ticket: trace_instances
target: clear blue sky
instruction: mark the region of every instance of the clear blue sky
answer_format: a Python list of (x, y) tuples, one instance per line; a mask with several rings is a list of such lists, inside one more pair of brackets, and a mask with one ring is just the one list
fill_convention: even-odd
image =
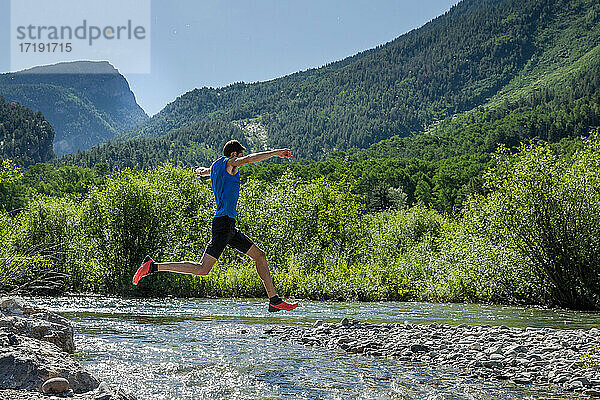
[[(335, 61), (387, 42), (425, 23), (448, 10), (458, 0), (428, 0), (412, 1), (388, 0), (152, 0), (151, 74), (130, 74), (126, 75), (139, 104), (151, 115), (159, 111), (168, 103), (187, 91), (203, 86), (220, 87), (238, 81), (251, 82), (267, 80)], [(0, 72), (10, 71), (9, 33), (10, 26), (9, 0), (0, 0)]]

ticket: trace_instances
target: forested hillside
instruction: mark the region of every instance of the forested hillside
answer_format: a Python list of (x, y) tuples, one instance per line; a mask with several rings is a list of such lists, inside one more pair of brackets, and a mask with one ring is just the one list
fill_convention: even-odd
[(62, 157), (58, 162), (62, 165), (78, 165), (92, 167), (99, 163), (105, 162), (110, 165), (111, 169), (122, 169), (126, 168), (141, 169), (153, 168), (162, 164), (167, 160), (176, 160), (189, 165), (210, 163), (219, 153), (215, 149), (232, 138), (240, 140), (247, 145), (243, 132), (236, 126), (225, 121), (214, 120), (210, 121), (200, 121), (187, 125), (160, 138), (140, 138), (126, 142), (112, 141), (97, 146), (88, 151), (82, 151)]
[(385, 157), (391, 154), (401, 157), (416, 157), (424, 159), (437, 159), (475, 153), (493, 152), (499, 143), (512, 147), (518, 146), (520, 142), (535, 138), (550, 142), (556, 142), (563, 138), (584, 136), (600, 125), (600, 44), (575, 63), (555, 71), (536, 83), (536, 87), (518, 97), (513, 95), (490, 105), (478, 107), (468, 112), (447, 118), (422, 132), (409, 137), (396, 136), (373, 145), (366, 149), (353, 149), (349, 153), (353, 159), (364, 159)]
[(82, 61), (38, 67), (16, 73), (0, 74), (0, 94), (8, 100), (17, 102), (44, 114), (55, 130), (54, 148), (57, 154), (61, 155), (83, 149), (88, 149), (95, 145), (111, 139), (116, 135), (137, 125), (149, 118), (136, 102), (127, 82), (112, 65), (106, 62), (96, 62)]
[(238, 225), (264, 248), (281, 294), (320, 299), (398, 300), (520, 303), (600, 310), (600, 134), (600, 2), (588, 0), (464, 0), (443, 16), (387, 44), (333, 64), (267, 82), (198, 89), (183, 95), (146, 123), (107, 143), (20, 171), (6, 159), (2, 164), (0, 188), (0, 231), (5, 235), (0, 257), (18, 262), (0, 264), (6, 278), (0, 291), (22, 287), (51, 269), (64, 275), (63, 290), (125, 295), (232, 296), (259, 296), (265, 291), (251, 262), (243, 263), (234, 251), (226, 251), (210, 275), (195, 280), (157, 274), (136, 287), (130, 279), (147, 253), (160, 259), (200, 260), (208, 242), (215, 205), (209, 179), (196, 177), (189, 166), (211, 162), (228, 139), (237, 138), (251, 151), (280, 146), (290, 146), (295, 160), (272, 160), (242, 167)]
[(10, 103), (0, 96), (0, 158), (13, 160), (16, 165), (21, 166), (26, 166), (37, 163), (46, 162), (55, 157), (52, 147), (52, 142), (54, 137), (54, 133), (53, 129), (41, 113), (33, 111), (16, 103)]
[[(224, 124), (230, 124), (229, 130), (241, 129), (247, 144), (254, 150), (269, 147), (290, 146), (300, 158), (319, 160), (334, 152), (367, 147), (382, 140), (395, 138), (376, 147), (386, 151), (368, 153), (380, 157), (390, 151), (398, 156), (437, 159), (473, 152), (493, 151), (498, 143), (515, 144), (521, 140), (539, 137), (553, 141), (587, 132), (598, 124), (598, 83), (600, 32), (600, 4), (590, 0), (464, 0), (445, 14), (387, 44), (333, 64), (266, 82), (251, 84), (238, 83), (221, 89), (202, 88), (184, 94), (147, 122), (122, 136), (126, 139), (159, 136), (153, 140), (143, 139), (94, 149), (95, 155), (80, 155), (67, 161), (87, 165), (99, 159), (113, 165), (128, 163), (122, 156), (150, 149), (145, 162), (154, 165), (162, 161), (149, 159), (167, 154), (173, 160), (193, 163), (205, 161), (201, 158), (191, 159), (189, 150), (177, 144), (202, 143), (217, 153), (222, 144), (215, 140)], [(198, 124), (198, 121), (220, 121), (218, 125)]]

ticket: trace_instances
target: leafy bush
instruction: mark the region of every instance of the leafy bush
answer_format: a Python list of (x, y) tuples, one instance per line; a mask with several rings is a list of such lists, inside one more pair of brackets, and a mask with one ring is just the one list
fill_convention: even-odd
[(131, 277), (147, 253), (159, 259), (170, 258), (199, 258), (207, 241), (206, 225), (210, 219), (209, 189), (186, 169), (166, 164), (153, 171), (147, 173), (124, 170), (109, 178), (102, 189), (94, 189), (83, 202), (79, 211), (79, 243), (85, 250), (81, 263), (94, 262), (96, 275), (84, 285), (93, 290), (101, 290), (113, 293), (122, 293), (131, 291)]
[(438, 301), (469, 302), (519, 303), (539, 303), (544, 300), (540, 293), (542, 284), (532, 269), (528, 259), (517, 252), (502, 240), (494, 241), (478, 232), (473, 231), (470, 220), (464, 217), (446, 225), (439, 240), (439, 249), (420, 256), (428, 260), (424, 268), (422, 286), (418, 292), (422, 299)]
[[(63, 288), (64, 283), (61, 275), (58, 282), (51, 282), (47, 279), (51, 273), (57, 272), (56, 261), (64, 257), (66, 249), (62, 241), (54, 241), (59, 237), (63, 237), (68, 225), (65, 221), (62, 205), (58, 206), (50, 199), (45, 199), (48, 203), (43, 200), (32, 203), (29, 210), (20, 214), (19, 219), (15, 221), (11, 214), (4, 212), (0, 213), (0, 238), (2, 245), (0, 249), (0, 293), (5, 292), (17, 291), (27, 287), (31, 293), (34, 287), (40, 292), (44, 292), (44, 288), (50, 291)], [(56, 227), (64, 227), (63, 232), (56, 232)]]
[(600, 197), (600, 142), (596, 134), (584, 140), (584, 145), (570, 157), (561, 156), (551, 147), (545, 144), (522, 145), (517, 155), (512, 155), (503, 147), (497, 154), (497, 165), (486, 174), (486, 181), (491, 193), (486, 196), (475, 196), (471, 199), (467, 214), (480, 231), (494, 243), (504, 243), (514, 249), (531, 264), (547, 292), (547, 300), (557, 305), (584, 309), (600, 308)]

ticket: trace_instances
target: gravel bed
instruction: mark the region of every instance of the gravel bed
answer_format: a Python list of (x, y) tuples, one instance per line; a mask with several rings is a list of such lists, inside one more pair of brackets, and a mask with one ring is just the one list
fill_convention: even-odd
[(484, 325), (480, 326), (438, 324), (422, 325), (406, 323), (380, 324), (361, 323), (344, 318), (340, 323), (324, 323), (318, 320), (312, 327), (280, 326), (267, 329), (265, 333), (279, 339), (309, 346), (320, 346), (368, 356), (393, 358), (400, 361), (425, 364), (433, 367), (449, 367), (485, 379), (509, 380), (518, 384), (554, 384), (568, 391), (578, 392), (593, 397), (600, 397), (600, 367), (587, 365), (585, 355), (600, 349), (600, 330), (596, 328), (585, 330), (575, 330), (543, 328), (522, 328)]

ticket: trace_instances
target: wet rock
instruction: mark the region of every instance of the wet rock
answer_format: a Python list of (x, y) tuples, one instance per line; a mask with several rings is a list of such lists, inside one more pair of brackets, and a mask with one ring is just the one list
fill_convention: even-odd
[(42, 392), (47, 394), (52, 393), (56, 394), (65, 392), (69, 390), (69, 383), (67, 379), (61, 378), (52, 378), (45, 381), (42, 386)]
[(39, 309), (33, 308), (13, 299), (4, 299), (0, 304), (0, 330), (18, 335), (22, 335), (55, 344), (62, 350), (70, 353), (74, 352), (73, 330), (68, 320), (54, 313)]
[(323, 321), (321, 320), (317, 320), (313, 325), (314, 329), (315, 328), (319, 327), (323, 325)]
[(427, 352), (429, 351), (429, 347), (421, 344), (414, 344), (410, 346), (410, 350), (414, 353), (423, 352)]
[[(34, 308), (13, 299), (5, 299), (0, 302), (0, 399), (22, 400), (38, 398), (30, 395), (45, 393), (66, 396), (72, 395), (74, 399), (91, 400), (90, 393), (99, 386), (99, 381), (69, 355), (74, 351), (73, 330), (68, 320), (48, 311)], [(117, 400), (130, 400), (136, 398), (121, 391), (116, 391), (111, 398)]]
[(350, 325), (350, 322), (348, 318), (343, 318), (340, 323), (341, 323), (342, 326), (346, 326)]

